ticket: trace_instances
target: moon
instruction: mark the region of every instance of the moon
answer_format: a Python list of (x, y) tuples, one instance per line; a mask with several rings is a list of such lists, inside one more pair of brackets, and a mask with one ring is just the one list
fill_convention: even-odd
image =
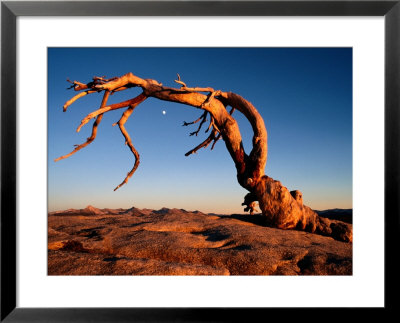
[(165, 115), (166, 113), (165, 109), (164, 111), (163, 109), (162, 114)]

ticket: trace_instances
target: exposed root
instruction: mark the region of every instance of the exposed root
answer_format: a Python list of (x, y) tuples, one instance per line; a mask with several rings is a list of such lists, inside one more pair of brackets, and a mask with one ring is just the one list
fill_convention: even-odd
[(257, 203), (257, 199), (256, 195), (252, 193), (248, 193), (244, 198), (244, 202), (241, 204), (246, 206), (244, 209), (245, 212), (250, 212), (251, 215), (253, 215), (255, 211), (259, 211), (256, 209)]

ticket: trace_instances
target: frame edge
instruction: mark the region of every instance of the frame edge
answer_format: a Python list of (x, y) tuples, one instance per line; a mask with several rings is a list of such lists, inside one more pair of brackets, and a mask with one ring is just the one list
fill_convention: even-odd
[(393, 265), (393, 259), (390, 257), (398, 252), (397, 247), (399, 242), (400, 214), (400, 193), (399, 189), (400, 177), (400, 133), (399, 129), (400, 111), (400, 36), (400, 2), (388, 12), (385, 18), (385, 121), (385, 151), (384, 155), (385, 163), (385, 238), (385, 304), (386, 309), (394, 310), (398, 304), (388, 299), (388, 295), (396, 295), (397, 289), (400, 285), (400, 279)]
[(1, 318), (2, 320), (14, 310), (16, 306), (16, 15), (2, 2), (1, 7), (1, 118), (1, 228), (1, 312)]
[[(15, 322), (31, 313), (32, 309), (16, 308), (16, 182), (16, 74), (16, 18), (21, 12), (13, 6), (9, 7), (10, 2), (1, 2), (1, 9), (1, 166), (1, 247), (1, 288), (0, 299), (1, 307), (0, 312), (1, 316), (0, 321)], [(398, 127), (400, 102), (400, 0), (390, 1), (392, 5), (384, 12), (385, 20), (385, 164), (385, 247), (394, 254), (399, 232), (399, 214), (400, 204), (399, 200), (400, 154), (400, 136)], [(388, 301), (389, 290), (393, 293), (399, 285), (399, 279), (394, 269), (389, 269), (391, 261), (385, 251), (385, 308), (393, 310), (398, 305)], [(50, 321), (63, 321), (62, 310), (47, 310), (48, 314), (44, 315), (41, 308), (37, 310), (38, 317), (43, 319), (51, 313), (58, 312)], [(196, 319), (191, 313), (186, 319)], [(64, 310), (74, 312), (74, 308)]]

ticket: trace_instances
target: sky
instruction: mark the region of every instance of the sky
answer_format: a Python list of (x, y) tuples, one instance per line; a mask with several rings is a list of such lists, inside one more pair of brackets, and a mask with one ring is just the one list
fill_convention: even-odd
[[(186, 153), (209, 136), (202, 130), (196, 137), (188, 134), (198, 129), (196, 125), (182, 127), (183, 122), (195, 121), (203, 112), (193, 107), (149, 98), (137, 107), (125, 125), (133, 144), (140, 154), (140, 165), (128, 182), (114, 192), (114, 188), (121, 183), (134, 164), (134, 158), (117, 126), (112, 126), (121, 116), (124, 109), (106, 113), (98, 129), (97, 137), (91, 144), (64, 160), (54, 162), (55, 159), (72, 151), (75, 144), (82, 144), (91, 134), (93, 119), (77, 133), (76, 129), (87, 114), (99, 108), (103, 95), (96, 93), (81, 98), (63, 112), (63, 104), (77, 92), (67, 89), (71, 84), (65, 80), (75, 80), (85, 83), (90, 82), (93, 76), (116, 77), (131, 72), (139, 77), (154, 79), (166, 86), (181, 87), (174, 82), (178, 72), (188, 87), (207, 87), (237, 93), (252, 103), (264, 119), (268, 134), (268, 157), (265, 174), (278, 180), (290, 190), (298, 189), (303, 192), (304, 203), (316, 210), (336, 208), (352, 208), (352, 48), (48, 48), (48, 211), (85, 207), (91, 205), (100, 208), (179, 208), (226, 214), (243, 212), (242, 199), (248, 192), (237, 183), (235, 166), (222, 140), (211, 151), (209, 147), (187, 157)], [(232, 116), (238, 121), (246, 153), (250, 153), (252, 133), (250, 123), (236, 110)], [(108, 103), (115, 103), (137, 96), (141, 91), (137, 87), (111, 95)]]

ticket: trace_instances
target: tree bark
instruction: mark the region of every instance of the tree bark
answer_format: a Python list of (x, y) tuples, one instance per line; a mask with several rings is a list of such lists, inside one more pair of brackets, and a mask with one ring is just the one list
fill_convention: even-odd
[[(350, 225), (336, 223), (324, 218), (319, 217), (317, 213), (303, 203), (301, 192), (297, 191), (290, 191), (279, 182), (265, 175), (265, 168), (267, 160), (267, 133), (263, 118), (252, 104), (239, 95), (231, 92), (216, 91), (212, 88), (187, 87), (180, 77), (175, 82), (182, 86), (178, 88), (165, 87), (155, 80), (140, 78), (130, 73), (123, 76), (107, 80), (103, 78), (94, 78), (92, 82), (86, 84), (75, 81), (71, 82), (75, 91), (85, 90), (68, 101), (64, 106), (64, 110), (81, 96), (95, 92), (112, 93), (133, 87), (140, 87), (144, 92), (137, 98), (109, 106), (102, 105), (99, 110), (93, 112), (84, 119), (78, 129), (90, 120), (110, 110), (128, 107), (124, 115), (122, 126), (133, 111), (134, 107), (148, 97), (152, 97), (162, 100), (188, 105), (206, 111), (199, 119), (191, 123), (184, 123), (185, 126), (202, 120), (197, 131), (191, 134), (197, 134), (209, 113), (211, 118), (209, 129), (212, 128), (210, 136), (202, 143), (186, 154), (187, 156), (201, 148), (207, 147), (212, 141), (216, 142), (221, 136), (224, 141), (227, 149), (236, 166), (238, 183), (249, 192), (244, 199), (245, 211), (255, 212), (255, 203), (259, 202), (260, 208), (267, 221), (268, 225), (283, 229), (298, 229), (330, 236), (343, 241), (352, 241), (352, 229)], [(234, 110), (240, 111), (250, 123), (253, 131), (252, 148), (249, 154), (245, 152), (240, 131), (237, 122), (231, 115)], [(135, 160), (139, 161), (139, 156), (132, 144), (123, 126), (121, 130), (131, 150), (135, 156)], [(125, 184), (136, 169), (138, 165), (135, 161), (135, 166), (124, 181), (116, 189)], [(232, 107), (231, 113), (227, 111), (228, 106)]]

